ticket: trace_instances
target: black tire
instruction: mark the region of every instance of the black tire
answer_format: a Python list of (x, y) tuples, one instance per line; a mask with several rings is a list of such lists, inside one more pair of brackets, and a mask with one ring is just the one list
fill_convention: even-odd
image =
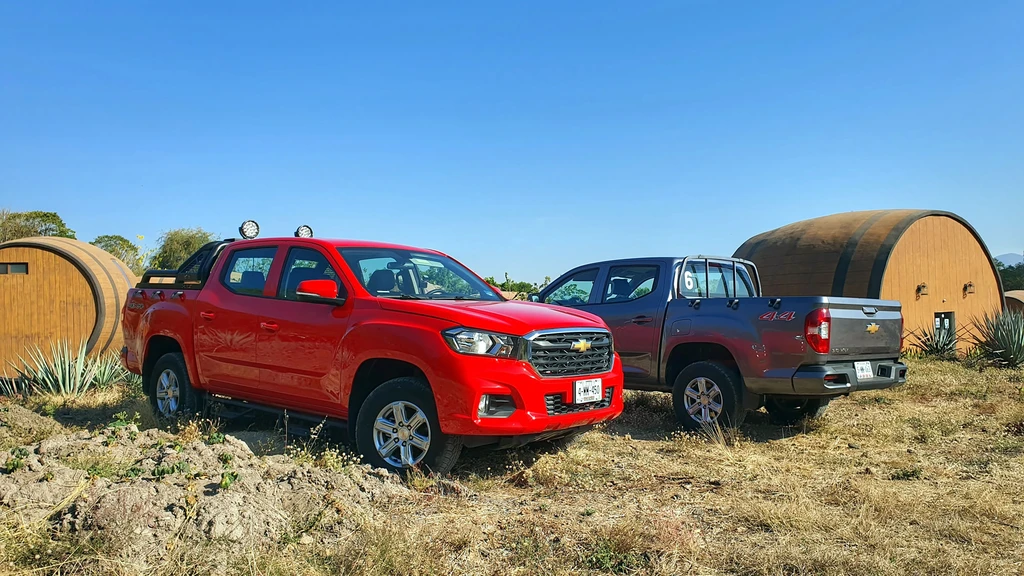
[[(714, 426), (716, 422), (720, 427), (738, 427), (744, 420), (746, 411), (741, 401), (742, 384), (740, 375), (734, 370), (716, 362), (704, 361), (691, 364), (682, 370), (676, 377), (673, 388), (673, 405), (677, 420), (686, 430), (697, 431), (706, 426)], [(721, 410), (716, 418), (709, 414), (709, 422), (703, 423), (691, 415), (687, 406), (686, 391), (691, 384), (701, 378), (705, 379), (705, 389), (712, 390), (711, 386), (717, 387), (719, 394), (709, 393), (709, 401), (713, 401), (720, 395)], [(703, 405), (703, 399), (690, 401)], [(703, 410), (701, 407), (698, 412), (703, 419)]]
[[(460, 455), (463, 444), (460, 437), (447, 435), (441, 431), (433, 394), (428, 385), (419, 378), (403, 377), (387, 381), (372, 391), (361, 406), (356, 417), (355, 438), (357, 450), (373, 466), (400, 473), (419, 467), (439, 475), (447, 474), (454, 466)], [(421, 412), (426, 420), (429, 443), (424, 455), (410, 439), (408, 446), (414, 462), (413, 466), (401, 465), (389, 461), (378, 451), (375, 441), (375, 426), (378, 416), (387, 406), (400, 401), (410, 404)], [(406, 441), (396, 434), (396, 450), (401, 451)], [(402, 457), (393, 453), (387, 455), (397, 460)], [(423, 429), (421, 425), (414, 431)]]
[[(196, 414), (202, 411), (203, 402), (200, 393), (192, 388), (184, 358), (181, 353), (166, 353), (157, 360), (150, 375), (149, 394), (150, 403), (154, 413), (158, 418), (171, 419)], [(167, 402), (161, 402), (160, 391), (167, 387), (160, 382), (167, 372), (168, 383), (173, 381), (177, 390), (177, 400), (173, 405)]]
[(788, 399), (784, 397), (770, 397), (765, 400), (765, 407), (769, 415), (769, 420), (772, 424), (785, 426), (797, 424), (805, 418), (818, 418), (824, 415), (830, 402), (831, 398), (809, 399)]

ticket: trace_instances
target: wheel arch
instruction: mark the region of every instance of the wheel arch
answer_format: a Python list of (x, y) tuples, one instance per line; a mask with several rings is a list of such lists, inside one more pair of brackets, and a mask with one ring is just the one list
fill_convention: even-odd
[(743, 377), (735, 356), (727, 347), (719, 343), (703, 341), (705, 342), (687, 342), (678, 344), (672, 348), (666, 363), (665, 382), (669, 387), (673, 386), (676, 378), (685, 368), (697, 362), (708, 361), (719, 363), (734, 371), (739, 383), (742, 384)]
[(347, 426), (349, 438), (354, 442), (356, 421), (360, 410), (367, 397), (379, 386), (392, 379), (403, 377), (413, 377), (422, 380), (427, 387), (432, 389), (425, 372), (417, 365), (406, 360), (382, 357), (367, 358), (360, 364), (355, 373), (347, 399)]

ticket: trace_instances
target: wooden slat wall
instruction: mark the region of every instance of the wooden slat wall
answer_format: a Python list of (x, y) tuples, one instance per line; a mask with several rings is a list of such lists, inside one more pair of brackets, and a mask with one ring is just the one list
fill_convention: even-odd
[[(997, 312), (1001, 309), (999, 286), (985, 252), (969, 230), (954, 219), (944, 216), (933, 215), (918, 220), (910, 226), (892, 251), (882, 285), (881, 297), (904, 302), (905, 329), (909, 330), (926, 329), (933, 325), (935, 312), (954, 312), (957, 326), (967, 328), (972, 320)], [(917, 298), (916, 289), (920, 283), (927, 283), (928, 294)], [(973, 281), (976, 293), (964, 296), (963, 286)], [(968, 342), (961, 338), (960, 349), (967, 348)]]
[[(735, 256), (752, 260), (758, 267), (765, 296), (832, 295), (833, 282), (842, 281), (841, 296), (894, 299), (902, 302), (907, 331), (932, 326), (935, 312), (954, 311), (958, 326), (966, 326), (972, 319), (1001, 309), (1002, 302), (995, 270), (983, 246), (968, 227), (954, 217), (917, 210), (892, 210), (843, 213), (794, 223), (753, 237), (736, 250)], [(844, 279), (837, 280), (837, 267), (847, 246), (853, 247)], [(916, 300), (916, 286), (923, 281), (929, 285), (929, 295)], [(970, 280), (975, 284), (975, 293), (963, 299), (963, 285)], [(872, 291), (872, 273), (878, 275), (878, 282)], [(863, 233), (859, 240), (852, 240), (859, 230)]]
[(96, 322), (96, 312), (92, 292), (85, 278), (74, 265), (55, 253), (33, 248), (0, 248), (0, 262), (27, 262), (28, 275), (12, 274), (0, 275), (0, 372), (12, 373), (9, 362), (17, 362), (19, 354), (28, 359), (26, 349), (37, 344), (47, 351), (50, 342), (58, 338), (66, 338), (75, 343), (88, 338)]
[(748, 259), (755, 263), (761, 276), (764, 294), (768, 296), (806, 295), (828, 295), (832, 293), (832, 287), (837, 266), (850, 238), (862, 224), (874, 215), (874, 211), (847, 213), (794, 223), (754, 237), (735, 252), (736, 256)]
[[(8, 244), (0, 246), (0, 262), (28, 262), (29, 275), (0, 275), (0, 322), (4, 323), (0, 337), (0, 365), (10, 374), (8, 361), (16, 361), (19, 354), (24, 355), (27, 347), (37, 345), (47, 350), (51, 341), (65, 339), (75, 346), (82, 340), (88, 340), (99, 321), (100, 331), (91, 353), (95, 355), (119, 349), (123, 341), (120, 326), (121, 310), (128, 290), (139, 281), (125, 264), (108, 253), (87, 243), (63, 238), (41, 237), (15, 241), (29, 247), (12, 247)], [(104, 311), (102, 317), (98, 316), (93, 292), (85, 276), (71, 261), (57, 251), (63, 252), (94, 275)]]

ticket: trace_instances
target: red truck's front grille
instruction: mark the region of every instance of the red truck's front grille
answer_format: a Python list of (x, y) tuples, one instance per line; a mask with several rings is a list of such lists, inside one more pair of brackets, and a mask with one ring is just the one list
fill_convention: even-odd
[(548, 415), (558, 415), (576, 413), (586, 411), (606, 408), (611, 405), (614, 391), (614, 387), (605, 387), (604, 396), (600, 401), (582, 404), (578, 404), (566, 403), (564, 394), (558, 393), (545, 395), (546, 406)]
[(613, 345), (610, 332), (598, 330), (544, 331), (526, 336), (527, 348), (527, 359), (541, 377), (556, 377), (579, 376), (603, 373), (611, 370), (613, 359)]

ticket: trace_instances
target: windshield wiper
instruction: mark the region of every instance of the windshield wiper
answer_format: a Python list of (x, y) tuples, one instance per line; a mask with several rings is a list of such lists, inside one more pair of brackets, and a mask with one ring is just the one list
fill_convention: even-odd
[(379, 295), (379, 297), (397, 299), (410, 299), (421, 300), (428, 299), (424, 297), (408, 294), (404, 294), (386, 295)]
[(435, 300), (471, 300), (473, 301), (481, 299), (477, 297), (471, 297), (460, 295), (445, 295), (443, 296), (428, 297), (428, 299)]

